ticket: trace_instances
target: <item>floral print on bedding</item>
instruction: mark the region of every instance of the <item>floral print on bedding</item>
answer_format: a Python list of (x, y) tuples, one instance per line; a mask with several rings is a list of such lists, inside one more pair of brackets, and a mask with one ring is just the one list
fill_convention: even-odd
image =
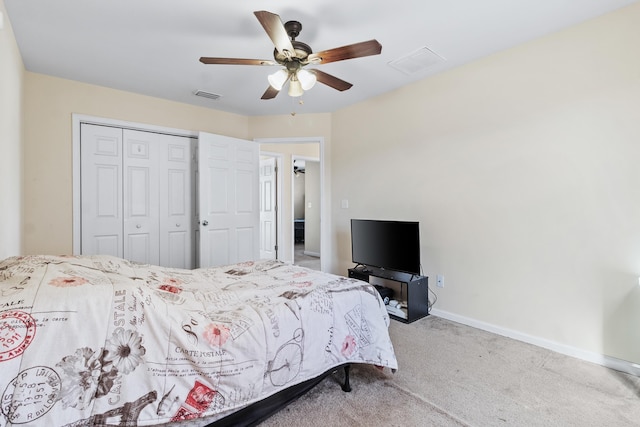
[(194, 420), (213, 421), (293, 385), (315, 377), (346, 362), (372, 364), (397, 370), (397, 364), (388, 331), (389, 317), (375, 288), (367, 283), (273, 261), (246, 262), (218, 268), (191, 270), (173, 269), (137, 264), (109, 256), (56, 257), (52, 256), (9, 257), (0, 264), (0, 427), (13, 425), (30, 426), (83, 426), (104, 424), (133, 426), (194, 424)]

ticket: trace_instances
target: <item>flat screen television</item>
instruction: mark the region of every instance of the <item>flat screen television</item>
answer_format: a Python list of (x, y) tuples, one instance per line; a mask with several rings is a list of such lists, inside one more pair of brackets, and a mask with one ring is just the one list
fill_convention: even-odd
[(419, 222), (357, 219), (351, 219), (351, 229), (352, 261), (357, 264), (363, 265), (365, 269), (371, 267), (397, 271), (420, 275), (420, 251)]

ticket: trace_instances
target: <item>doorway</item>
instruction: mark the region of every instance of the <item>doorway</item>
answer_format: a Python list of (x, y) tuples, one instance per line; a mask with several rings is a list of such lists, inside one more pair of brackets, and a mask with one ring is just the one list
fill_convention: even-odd
[[(296, 226), (294, 210), (294, 160), (305, 160), (305, 178), (309, 175), (307, 161), (316, 162), (311, 165), (318, 181), (317, 201), (312, 201), (311, 209), (317, 213), (316, 227), (317, 245), (315, 249), (307, 250), (312, 254), (304, 254), (304, 248), (300, 254), (312, 258), (315, 264), (315, 269), (323, 270), (325, 261), (329, 259), (323, 256), (326, 249), (325, 242), (329, 241), (325, 235), (326, 231), (326, 223), (323, 219), (327, 217), (326, 208), (322, 202), (324, 189), (324, 137), (305, 137), (303, 138), (258, 138), (254, 140), (260, 144), (261, 155), (278, 155), (281, 162), (278, 166), (277, 179), (278, 195), (277, 224), (277, 244), (278, 250), (277, 259), (286, 262), (295, 263), (300, 256), (296, 257)], [(305, 218), (305, 229), (307, 229), (307, 218)]]
[(319, 160), (315, 158), (293, 156), (292, 182), (293, 188), (294, 247), (294, 264), (313, 269), (320, 270), (321, 259), (320, 254), (320, 214), (321, 210), (319, 164)]

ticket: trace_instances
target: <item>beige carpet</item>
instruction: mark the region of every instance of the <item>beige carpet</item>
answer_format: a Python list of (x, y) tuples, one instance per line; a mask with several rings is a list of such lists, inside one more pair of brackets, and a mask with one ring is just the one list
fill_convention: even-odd
[(294, 264), (300, 266), (308, 268), (315, 270), (320, 270), (321, 266), (320, 257), (311, 256), (304, 253), (304, 243), (296, 243), (294, 247)]
[(342, 371), (336, 372), (308, 393), (264, 422), (261, 426), (479, 426), (640, 426), (640, 378), (625, 374), (524, 343), (435, 317), (431, 316), (408, 325), (393, 320), (390, 329), (400, 368), (394, 375), (387, 368), (382, 372), (370, 366), (357, 365), (352, 368), (351, 381), (353, 392), (343, 393), (337, 382), (342, 379)]

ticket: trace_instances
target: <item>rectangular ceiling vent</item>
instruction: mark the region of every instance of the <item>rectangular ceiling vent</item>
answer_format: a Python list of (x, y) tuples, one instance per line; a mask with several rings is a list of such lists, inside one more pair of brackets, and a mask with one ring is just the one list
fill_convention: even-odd
[(197, 90), (197, 91), (193, 93), (197, 96), (203, 97), (211, 99), (216, 100), (220, 99), (222, 96), (218, 94), (213, 93), (201, 90)]
[(392, 67), (406, 74), (410, 75), (420, 71), (422, 71), (446, 60), (442, 57), (426, 47), (422, 47), (411, 53), (388, 63)]

